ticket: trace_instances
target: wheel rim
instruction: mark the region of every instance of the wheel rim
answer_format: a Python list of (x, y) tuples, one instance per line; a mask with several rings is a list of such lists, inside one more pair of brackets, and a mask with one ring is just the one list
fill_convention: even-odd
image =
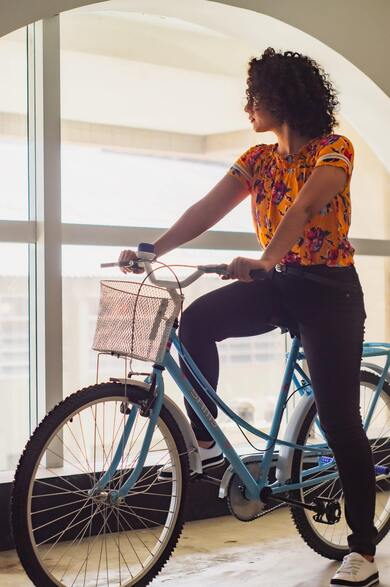
[[(327, 525), (315, 522), (311, 513), (305, 510), (305, 516), (314, 533), (325, 543), (330, 547), (342, 550), (348, 549), (347, 535), (351, 533), (345, 518), (343, 494), (339, 478), (314, 487), (300, 490), (302, 501), (309, 502), (314, 496), (319, 497), (338, 499), (342, 507), (342, 516), (340, 522), (334, 525)], [(390, 466), (390, 396), (382, 390), (373, 414), (367, 435), (370, 440), (375, 462), (383, 466)], [(377, 477), (375, 525), (379, 533), (390, 519), (390, 475)], [(367, 413), (376, 388), (375, 384), (363, 380), (360, 385), (361, 411), (363, 422)], [(305, 442), (311, 444), (318, 444), (324, 441), (313, 418)]]
[[(137, 482), (122, 503), (112, 504), (109, 500), (110, 491), (118, 489), (128, 477), (136, 462), (149, 421), (138, 413), (116, 473), (104, 492), (93, 498), (87, 493), (108, 467), (120, 439), (127, 417), (123, 409), (123, 397), (114, 396), (89, 403), (74, 412), (56, 428), (39, 455), (29, 485), (27, 514), (30, 539), (37, 559), (47, 575), (58, 586), (72, 587), (91, 586), (129, 587), (140, 581), (156, 563), (170, 540), (179, 513), (182, 491), (182, 475), (179, 455), (173, 438), (163, 419), (159, 419), (150, 444), (150, 450), (143, 470)], [(158, 474), (160, 467), (169, 465), (172, 469), (172, 480), (160, 480)]]

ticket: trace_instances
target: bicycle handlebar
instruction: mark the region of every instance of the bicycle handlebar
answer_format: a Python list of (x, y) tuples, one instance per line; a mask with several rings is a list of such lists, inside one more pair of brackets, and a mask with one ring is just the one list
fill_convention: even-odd
[[(206, 273), (210, 274), (227, 275), (228, 264), (206, 265), (199, 265), (195, 271), (182, 281), (166, 280), (161, 280), (155, 277), (155, 272), (152, 268), (152, 261), (140, 258), (135, 261), (125, 262), (104, 263), (100, 264), (101, 268), (125, 267), (132, 268), (139, 268), (143, 265), (148, 273), (148, 279), (154, 284), (160, 287), (177, 289), (187, 287)], [(255, 281), (263, 280), (267, 278), (267, 271), (260, 269), (252, 269), (250, 272), (250, 277)]]

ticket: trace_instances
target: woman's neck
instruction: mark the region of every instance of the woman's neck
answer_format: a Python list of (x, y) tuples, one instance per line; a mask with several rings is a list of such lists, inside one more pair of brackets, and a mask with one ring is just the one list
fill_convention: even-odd
[(289, 155), (293, 155), (299, 152), (301, 148), (311, 141), (314, 137), (300, 135), (299, 133), (290, 129), (286, 126), (281, 126), (283, 127), (273, 130), (277, 136), (277, 140), (278, 144), (277, 151), (280, 155), (284, 156)]

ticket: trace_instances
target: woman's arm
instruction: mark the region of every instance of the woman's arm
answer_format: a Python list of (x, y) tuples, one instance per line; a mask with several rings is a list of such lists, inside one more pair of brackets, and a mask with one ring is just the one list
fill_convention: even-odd
[(241, 182), (231, 175), (225, 175), (208, 194), (189, 208), (177, 221), (171, 228), (154, 242), (157, 257), (162, 255), (191, 240), (198, 236), (213, 226), (226, 215), (244, 199), (249, 194), (248, 190)]
[(274, 266), (279, 262), (303, 234), (306, 224), (328, 204), (331, 200), (335, 196), (344, 189), (346, 178), (346, 174), (343, 169), (330, 166), (324, 166), (313, 170), (312, 174), (300, 191), (295, 202), (287, 212), (278, 227), (270, 243), (267, 247), (262, 257), (262, 261), (266, 261)]
[(269, 271), (280, 261), (303, 234), (306, 224), (314, 216), (335, 196), (344, 189), (346, 178), (346, 172), (341, 168), (330, 166), (322, 166), (313, 170), (310, 177), (301, 189), (293, 205), (289, 209), (278, 226), (272, 239), (259, 260), (240, 257), (235, 258), (228, 267), (228, 273), (230, 278), (248, 282), (252, 280), (250, 276), (251, 269), (262, 269)]

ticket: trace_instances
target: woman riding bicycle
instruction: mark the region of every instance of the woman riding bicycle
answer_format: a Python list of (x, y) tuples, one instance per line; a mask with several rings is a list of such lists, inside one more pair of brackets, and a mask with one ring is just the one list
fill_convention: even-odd
[[(378, 581), (378, 572), (374, 560), (376, 532), (374, 524), (375, 498), (375, 475), (371, 448), (362, 424), (359, 405), (359, 374), (366, 315), (361, 287), (354, 265), (354, 251), (348, 239), (351, 216), (350, 186), (354, 153), (350, 139), (333, 133), (336, 122), (334, 113), (338, 103), (335, 90), (321, 67), (309, 57), (293, 52), (278, 53), (269, 47), (259, 59), (252, 59), (249, 64), (245, 109), (256, 132), (274, 131), (278, 142), (274, 144), (259, 144), (248, 149), (234, 164), (223, 179), (204, 197), (188, 209), (172, 227), (154, 243), (157, 257), (193, 239), (213, 226), (250, 194), (253, 220), (259, 242), (265, 251), (258, 260), (236, 257), (228, 267), (228, 277), (237, 281), (198, 298), (182, 315), (180, 338), (213, 388), (217, 387), (219, 366), (216, 343), (230, 337), (252, 336), (267, 332), (282, 324), (299, 335), (305, 352), (322, 429), (336, 458), (345, 499), (346, 518), (351, 531), (348, 540), (350, 552), (331, 581), (332, 585), (375, 585)], [(223, 459), (221, 451), (187, 404), (187, 409), (199, 446), (204, 469), (219, 464)], [(215, 418), (217, 410), (182, 365), (184, 370)], [(263, 281), (253, 281), (250, 276), (251, 269), (265, 269), (269, 277)], [(120, 254), (120, 262), (136, 259), (135, 252), (126, 250)]]

